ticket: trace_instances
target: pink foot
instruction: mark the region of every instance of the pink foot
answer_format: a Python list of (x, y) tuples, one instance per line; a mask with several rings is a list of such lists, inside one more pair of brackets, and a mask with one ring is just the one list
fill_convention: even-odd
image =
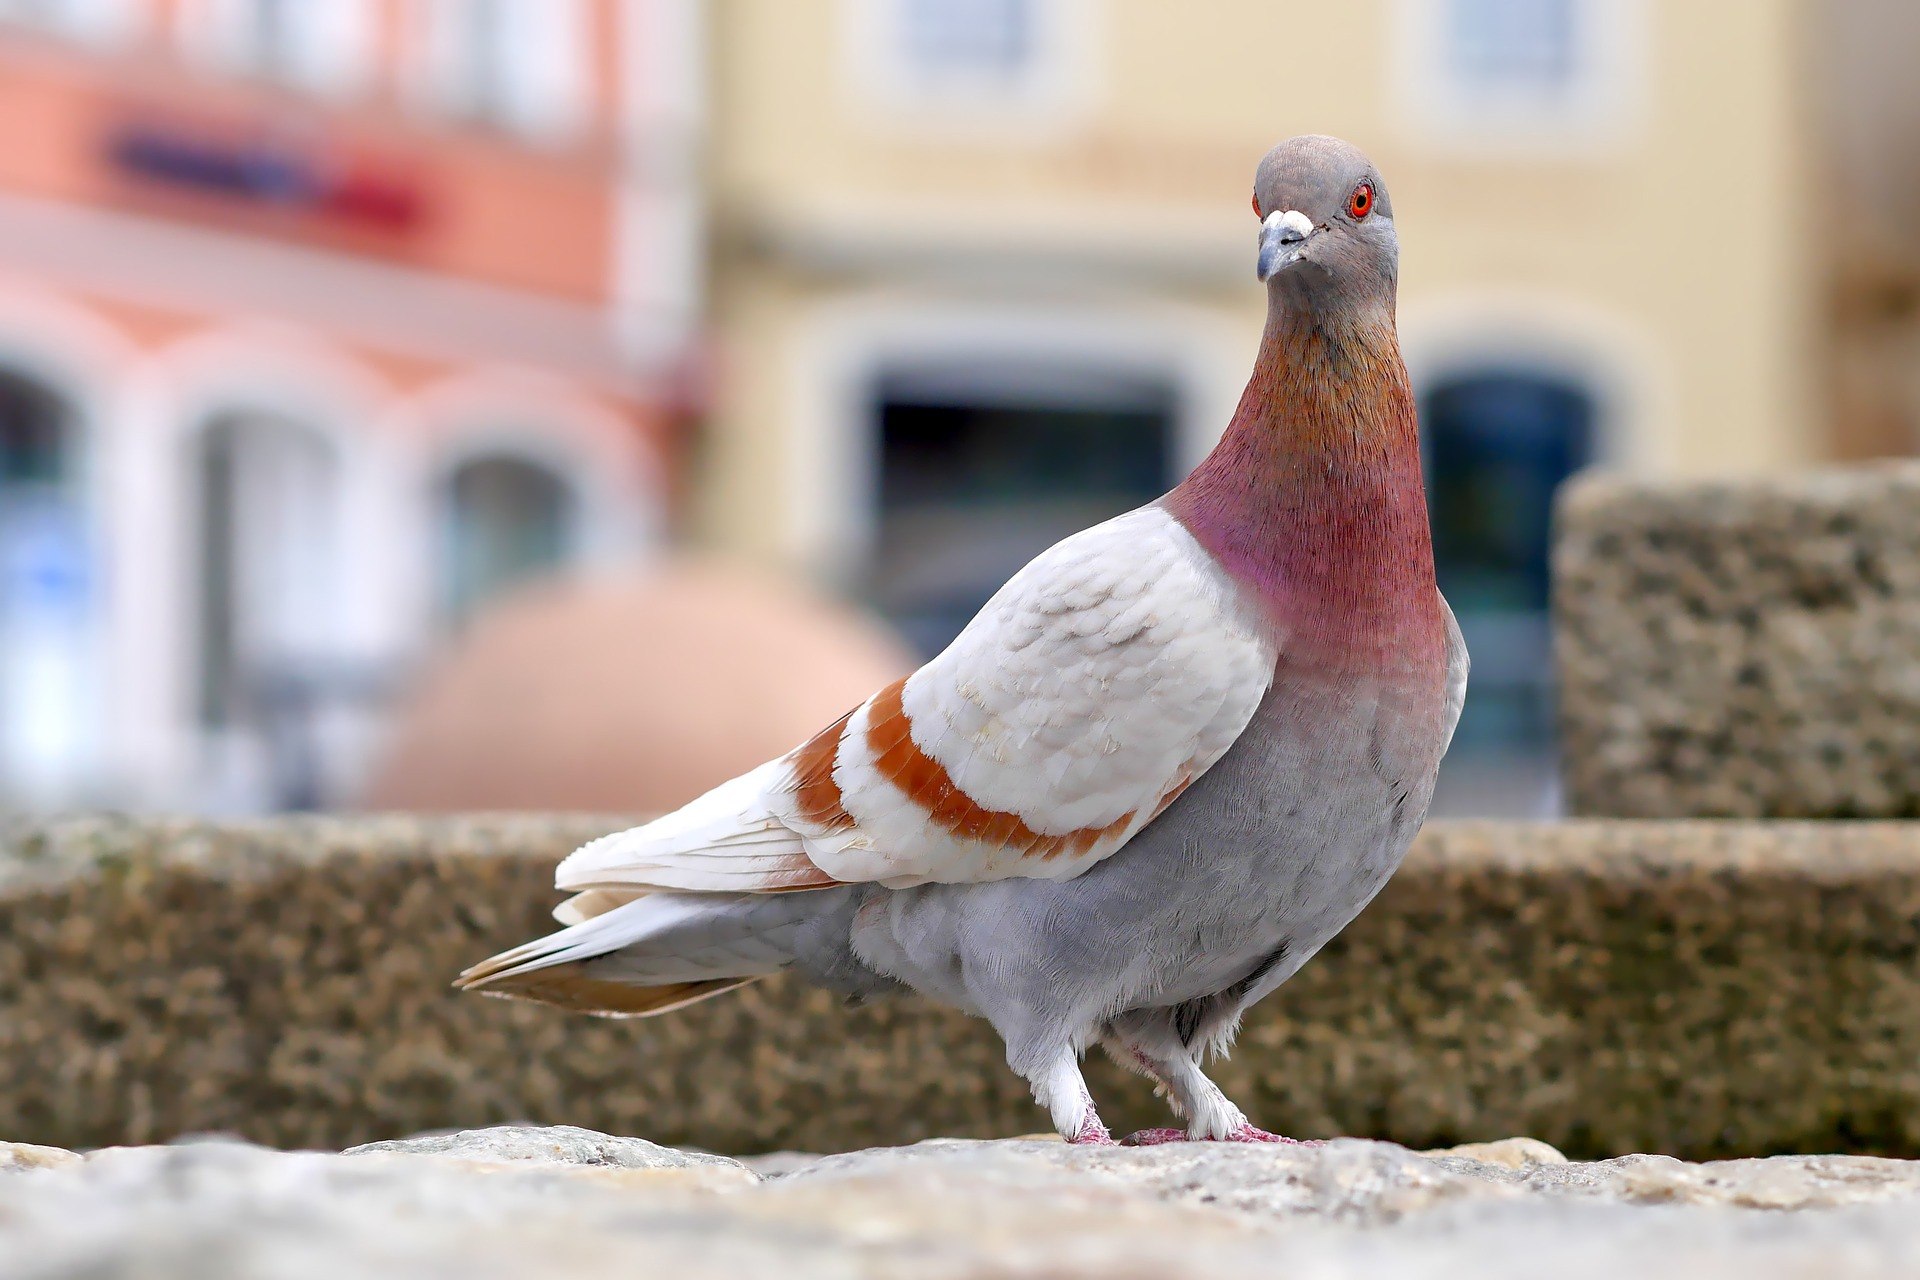
[(1120, 1145), (1131, 1146), (1152, 1146), (1187, 1141), (1189, 1136), (1185, 1130), (1176, 1128), (1154, 1128), (1138, 1131), (1129, 1135), (1121, 1141)]
[(1268, 1143), (1290, 1145), (1322, 1145), (1318, 1142), (1306, 1142), (1259, 1129), (1250, 1123), (1242, 1123), (1239, 1127), (1232, 1131), (1225, 1140), (1230, 1142), (1249, 1143)]
[[(1244, 1122), (1221, 1141), (1240, 1143), (1265, 1143), (1310, 1146), (1322, 1145), (1318, 1140), (1303, 1141), (1267, 1132)], [(1122, 1146), (1149, 1146), (1188, 1141), (1190, 1137), (1185, 1130), (1174, 1128), (1156, 1128), (1139, 1131), (1120, 1141)]]
[(1076, 1133), (1066, 1140), (1071, 1145), (1101, 1146), (1116, 1145), (1112, 1135), (1095, 1114), (1089, 1112)]

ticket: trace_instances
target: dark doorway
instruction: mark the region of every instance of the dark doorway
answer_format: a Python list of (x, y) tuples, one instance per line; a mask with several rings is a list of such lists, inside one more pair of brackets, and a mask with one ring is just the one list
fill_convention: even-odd
[(1477, 799), (1442, 796), (1462, 809), (1535, 811), (1551, 789), (1554, 736), (1548, 568), (1553, 498), (1561, 483), (1592, 460), (1597, 411), (1594, 395), (1577, 380), (1529, 370), (1492, 367), (1450, 376), (1427, 389), (1420, 406), (1439, 583), (1458, 616), (1473, 662), (1470, 692), (1449, 762), (1450, 773), (1482, 775)]
[(10, 492), (29, 486), (61, 486), (70, 478), (70, 411), (58, 395), (34, 380), (0, 370), (0, 484)]
[(879, 446), (878, 523), (868, 584), (873, 602), (925, 654), (942, 649), (1006, 579), (1052, 542), (1158, 497), (1173, 479), (1176, 394), (1170, 381), (1093, 367), (983, 362), (893, 368), (876, 386)]

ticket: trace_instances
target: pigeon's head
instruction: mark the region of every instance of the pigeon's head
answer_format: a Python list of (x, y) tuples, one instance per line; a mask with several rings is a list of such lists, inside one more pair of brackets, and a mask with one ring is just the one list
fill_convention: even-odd
[(1397, 273), (1398, 251), (1391, 201), (1377, 169), (1360, 150), (1336, 138), (1303, 134), (1274, 147), (1260, 162), (1255, 179), (1253, 210), (1261, 220), (1257, 272), (1271, 294), (1280, 294), (1291, 304), (1319, 309), (1392, 298)]

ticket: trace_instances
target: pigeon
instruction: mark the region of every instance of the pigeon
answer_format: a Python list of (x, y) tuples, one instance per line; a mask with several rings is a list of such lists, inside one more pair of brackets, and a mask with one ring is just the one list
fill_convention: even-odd
[(1290, 977), (1361, 911), (1392, 875), (1425, 816), (1464, 697), (1469, 662), (1459, 629), (1436, 584), (1413, 396), (1395, 332), (1398, 243), (1389, 193), (1376, 167), (1349, 143), (1301, 135), (1270, 150), (1256, 169), (1257, 275), (1267, 292), (1266, 324), (1248, 385), (1216, 448), (1179, 484), (1156, 501), (1062, 540), (1012, 576), (946, 649), (786, 754), (647, 824), (588, 843), (558, 866), (562, 930), (473, 966), (456, 985), (615, 1017), (662, 1013), (786, 970), (858, 1002), (904, 988), (988, 1020), (1004, 1041), (1008, 1062), (1070, 1143), (1110, 1144), (1080, 1069), (1092, 1046), (1155, 1082), (1185, 1125), (1135, 1134), (1129, 1141), (1291, 1141), (1255, 1127), (1202, 1071), (1205, 1060), (1230, 1048), (1244, 1012)]

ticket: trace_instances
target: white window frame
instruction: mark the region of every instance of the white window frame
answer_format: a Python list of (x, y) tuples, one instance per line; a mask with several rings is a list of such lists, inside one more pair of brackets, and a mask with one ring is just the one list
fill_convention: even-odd
[[(872, 407), (874, 386), (889, 367), (948, 358), (1013, 359), (1148, 372), (1177, 388), (1172, 453), (1175, 471), (1182, 475), (1206, 455), (1231, 417), (1245, 382), (1243, 331), (1206, 309), (1152, 303), (1065, 302), (1047, 306), (962, 301), (926, 294), (875, 290), (814, 308), (806, 318), (804, 339), (787, 365), (786, 406), (787, 459), (780, 490), (782, 554), (817, 580), (847, 591), (857, 591), (878, 535), (878, 439)], [(833, 492), (837, 501), (821, 504), (810, 495)]]
[(0, 0), (0, 26), (35, 30), (96, 46), (107, 46), (127, 43), (138, 31), (143, 17), (141, 0)]
[(1573, 63), (1564, 89), (1549, 93), (1470, 83), (1453, 62), (1452, 6), (1459, 0), (1396, 0), (1394, 74), (1390, 76), (1400, 128), (1417, 144), (1449, 154), (1598, 152), (1617, 146), (1639, 128), (1646, 103), (1648, 24), (1645, 0), (1571, 0)]
[(1006, 82), (993, 77), (926, 79), (910, 63), (906, 50), (905, 5), (917, 0), (840, 0), (844, 77), (855, 111), (864, 121), (883, 129), (896, 127), (909, 131), (990, 131), (1000, 138), (1044, 140), (1086, 118), (1094, 101), (1104, 5), (1097, 0), (1027, 0), (1033, 15), (1031, 66), (1015, 80)]
[(584, 130), (593, 102), (596, 65), (592, 56), (592, 10), (585, 0), (495, 0), (509, 9), (507, 20), (526, 27), (512, 54), (517, 60), (508, 83), (492, 87), (485, 95), (475, 95), (471, 70), (463, 64), (460, 25), (474, 0), (412, 0), (414, 45), (420, 56), (421, 105), (438, 115), (506, 132), (530, 141), (552, 144), (564, 142)]
[(298, 55), (282, 64), (263, 62), (249, 30), (257, 0), (193, 0), (181, 7), (178, 17), (180, 41), (188, 52), (204, 64), (228, 74), (251, 77), (326, 96), (348, 96), (366, 89), (373, 77), (378, 14), (372, 0), (309, 0), (304, 27), (296, 43)]

